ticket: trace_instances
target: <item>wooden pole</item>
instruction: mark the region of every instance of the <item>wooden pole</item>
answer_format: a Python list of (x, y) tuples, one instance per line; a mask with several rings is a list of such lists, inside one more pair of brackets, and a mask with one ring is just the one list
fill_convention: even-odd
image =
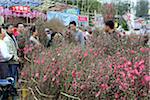
[(26, 17), (26, 22), (28, 26), (28, 17)]

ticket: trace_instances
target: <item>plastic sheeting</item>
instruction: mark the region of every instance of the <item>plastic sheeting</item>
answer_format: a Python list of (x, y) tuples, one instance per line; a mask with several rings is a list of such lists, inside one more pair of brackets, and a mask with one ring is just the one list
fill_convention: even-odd
[(65, 26), (69, 25), (69, 24), (71, 21), (75, 21), (77, 24), (78, 26), (78, 16), (70, 14), (63, 13), (59, 12), (48, 12), (47, 14), (47, 18), (48, 20), (55, 19), (55, 18), (61, 20), (64, 24)]

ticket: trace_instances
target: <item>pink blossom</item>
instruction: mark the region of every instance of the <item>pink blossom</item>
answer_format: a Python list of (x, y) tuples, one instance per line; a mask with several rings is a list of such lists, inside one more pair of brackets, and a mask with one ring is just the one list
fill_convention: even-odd
[(37, 60), (37, 61), (38, 66), (39, 65), (41, 64), (40, 59)]
[(65, 71), (67, 69), (64, 67), (63, 66), (62, 71)]
[(73, 70), (72, 73), (72, 77), (75, 78), (76, 78), (76, 70)]
[(41, 64), (44, 64), (45, 63), (45, 59), (44, 58), (41, 60)]
[(68, 86), (66, 85), (68, 84), (64, 83), (64, 87)]
[(140, 71), (143, 71), (145, 67), (145, 65), (143, 64), (139, 66)]
[(144, 64), (145, 61), (143, 60), (141, 60), (138, 65)]
[(125, 71), (128, 72), (131, 70), (128, 68), (124, 68)]
[(93, 49), (88, 50), (90, 51), (91, 54), (93, 51)]
[(131, 80), (131, 84), (134, 85), (135, 85), (135, 81), (133, 80)]
[(88, 52), (87, 50), (84, 54), (84, 57), (87, 57), (88, 56)]
[(108, 85), (106, 84), (101, 84), (100, 87), (101, 88), (104, 90), (107, 90), (108, 89)]
[(137, 69), (134, 69), (133, 72), (133, 74), (140, 76), (140, 74)]
[(120, 73), (123, 77), (124, 79), (125, 77), (126, 76), (124, 72), (120, 72)]
[(149, 48), (140, 48), (140, 50), (143, 54), (144, 53), (149, 51)]
[(147, 83), (148, 82), (150, 81), (150, 76), (146, 75), (145, 77), (144, 75), (144, 79)]
[(117, 93), (115, 93), (115, 98), (118, 99), (119, 98), (119, 94)]
[(144, 87), (145, 84), (145, 79), (141, 81), (141, 82)]
[(53, 83), (55, 81), (55, 77), (53, 77), (52, 79)]
[(53, 74), (55, 74), (55, 70), (53, 68), (52, 73)]
[(128, 89), (128, 84), (126, 83), (120, 83), (120, 87), (119, 85), (120, 90), (123, 90), (124, 91)]
[(109, 76), (108, 75), (105, 76), (107, 81), (108, 79), (109, 81)]
[(101, 92), (100, 91), (96, 93), (95, 97), (99, 97)]
[(131, 55), (132, 54), (135, 54), (135, 51), (134, 50), (130, 50)]
[(74, 78), (73, 84), (72, 82), (72, 86), (75, 90), (77, 87), (77, 82)]
[(109, 67), (112, 71), (112, 65), (113, 67), (112, 63), (110, 66), (109, 64)]
[(129, 60), (126, 64), (129, 66), (132, 66), (132, 64)]
[(44, 82), (47, 81), (48, 78), (47, 75), (44, 75), (43, 80)]
[(96, 52), (94, 52), (94, 56), (97, 56), (99, 54)]
[(133, 81), (135, 78), (135, 76), (131, 74), (130, 77)]
[(139, 64), (139, 62), (135, 62), (134, 66), (136, 67), (134, 68), (138, 68)]
[(57, 74), (58, 77), (61, 73), (61, 70), (59, 70)]
[(77, 73), (79, 80), (81, 77), (81, 72), (79, 72)]
[(40, 76), (39, 72), (38, 71), (35, 75), (36, 78), (39, 78)]
[(116, 80), (117, 84), (118, 83), (120, 82), (120, 78), (118, 77)]
[(120, 65), (118, 65), (117, 68), (119, 69), (123, 66)]
[(117, 52), (116, 55), (120, 55), (120, 52)]

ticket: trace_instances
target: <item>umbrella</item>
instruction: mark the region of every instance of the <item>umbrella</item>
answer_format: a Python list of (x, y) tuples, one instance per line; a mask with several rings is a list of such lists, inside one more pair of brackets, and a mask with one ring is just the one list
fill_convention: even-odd
[(8, 7), (15, 6), (25, 6), (36, 7), (42, 5), (42, 1), (40, 0), (0, 0), (0, 6)]

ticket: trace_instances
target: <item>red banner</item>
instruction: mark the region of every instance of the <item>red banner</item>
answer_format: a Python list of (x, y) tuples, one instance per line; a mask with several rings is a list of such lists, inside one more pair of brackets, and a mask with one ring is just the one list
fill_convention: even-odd
[(29, 13), (30, 11), (30, 7), (28, 6), (14, 6), (12, 8), (11, 6), (11, 10), (14, 12), (23, 13)]
[(88, 22), (88, 17), (86, 16), (78, 16), (78, 21), (81, 22)]

